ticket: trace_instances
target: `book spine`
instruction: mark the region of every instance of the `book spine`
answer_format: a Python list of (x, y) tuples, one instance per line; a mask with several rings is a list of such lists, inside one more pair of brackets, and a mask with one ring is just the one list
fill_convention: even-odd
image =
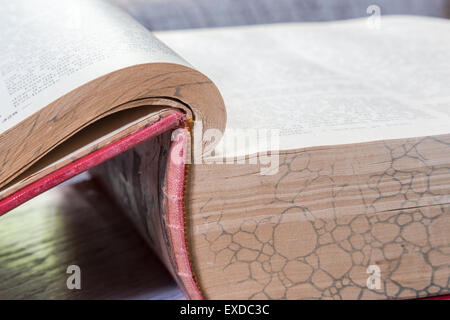
[(188, 172), (187, 161), (190, 139), (189, 127), (184, 120), (175, 128), (170, 128), (162, 134), (149, 140), (95, 168), (92, 172), (108, 190), (121, 207), (126, 215), (130, 217), (139, 232), (161, 259), (187, 298), (194, 299), (202, 299), (202, 295), (192, 269), (187, 242), (187, 237), (185, 225), (186, 219), (185, 202)]

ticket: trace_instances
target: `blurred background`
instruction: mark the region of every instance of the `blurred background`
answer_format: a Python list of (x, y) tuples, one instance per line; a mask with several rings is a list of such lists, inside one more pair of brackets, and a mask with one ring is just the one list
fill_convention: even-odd
[(109, 0), (127, 11), (149, 29), (154, 30), (164, 30), (213, 27), (288, 22), (303, 22), (341, 20), (367, 16), (366, 10), (371, 5), (379, 5), (382, 15), (396, 15), (400, 14), (432, 16), (446, 18), (450, 18), (450, 0)]

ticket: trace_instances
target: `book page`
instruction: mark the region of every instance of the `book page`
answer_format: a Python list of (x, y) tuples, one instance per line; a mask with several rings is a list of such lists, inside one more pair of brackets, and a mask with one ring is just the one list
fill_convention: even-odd
[(450, 113), (450, 62), (447, 55), (450, 50), (450, 22), (442, 19), (402, 16), (383, 17), (377, 29), (372, 27), (363, 19), (325, 23), (304, 23), (238, 27), (198, 30), (159, 32), (155, 34), (216, 83), (223, 94), (228, 116), (227, 128), (223, 140), (215, 152), (219, 155), (229, 156), (251, 154), (272, 149), (264, 143), (251, 143), (243, 146), (233, 142), (254, 131), (271, 130), (279, 135), (279, 150), (285, 150), (307, 147), (443, 134), (449, 133)]
[(2, 42), (0, 49), (0, 134), (7, 130), (63, 95), (90, 81), (113, 71), (137, 64), (152, 62), (167, 62), (186, 64), (186, 62), (158, 40), (148, 31), (127, 14), (110, 4), (99, 0), (73, 0), (63, 1), (41, 0), (15, 0), (3, 3), (0, 9), (0, 38)]

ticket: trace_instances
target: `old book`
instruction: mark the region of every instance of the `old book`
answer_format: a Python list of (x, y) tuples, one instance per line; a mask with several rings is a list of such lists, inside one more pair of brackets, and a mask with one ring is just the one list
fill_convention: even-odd
[(5, 213), (38, 194), (89, 168), (126, 212), (166, 265), (189, 298), (359, 299), (413, 298), (447, 294), (450, 286), (450, 104), (449, 22), (441, 19), (402, 16), (384, 17), (375, 25), (365, 19), (325, 23), (286, 24), (160, 32), (155, 36), (113, 5), (98, 1), (71, 1), (57, 4), (48, 0), (39, 0), (39, 12), (21, 0), (3, 6), (0, 15), (1, 59), (0, 212)]

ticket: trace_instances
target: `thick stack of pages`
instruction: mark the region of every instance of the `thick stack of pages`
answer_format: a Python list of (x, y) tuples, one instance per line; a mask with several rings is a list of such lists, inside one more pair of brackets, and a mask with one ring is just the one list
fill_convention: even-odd
[[(0, 36), (9, 45), (0, 49), (3, 86), (0, 86), (2, 129), (0, 139), (0, 211), (4, 212), (77, 173), (98, 165), (92, 172), (100, 178), (165, 263), (190, 298), (237, 299), (367, 299), (412, 298), (447, 294), (450, 290), (450, 63), (448, 59), (450, 22), (439, 19), (400, 16), (382, 18), (377, 25), (364, 19), (329, 23), (287, 24), (162, 32), (156, 38), (120, 10), (98, 1), (73, 1), (71, 6), (80, 12), (79, 21), (68, 25), (64, 19), (65, 6), (45, 6), (49, 0), (41, 0), (43, 10), (36, 15), (20, 0), (1, 9)], [(197, 68), (190, 67), (180, 56)]]
[[(204, 30), (164, 32), (157, 35), (167, 44), (215, 81), (224, 97), (228, 115), (224, 141), (237, 142), (218, 146), (219, 151), (227, 157), (249, 154), (245, 164), (194, 164), (190, 178), (188, 206), (189, 232), (194, 266), (205, 296), (216, 298), (344, 298), (348, 299), (409, 298), (447, 293), (449, 288), (450, 251), (450, 65), (448, 60), (450, 23), (444, 20), (413, 17), (383, 17), (378, 27), (370, 28), (366, 19), (318, 24), (291, 24)], [(264, 154), (269, 148), (264, 145), (257, 150), (240, 148), (239, 140), (252, 137), (253, 132), (232, 129), (252, 129), (264, 134), (264, 129), (279, 130), (279, 142), (269, 132), (267, 141), (279, 145), (279, 157)], [(368, 289), (366, 280), (378, 270), (381, 282), (378, 289)], [(251, 164), (255, 151), (261, 153)]]

